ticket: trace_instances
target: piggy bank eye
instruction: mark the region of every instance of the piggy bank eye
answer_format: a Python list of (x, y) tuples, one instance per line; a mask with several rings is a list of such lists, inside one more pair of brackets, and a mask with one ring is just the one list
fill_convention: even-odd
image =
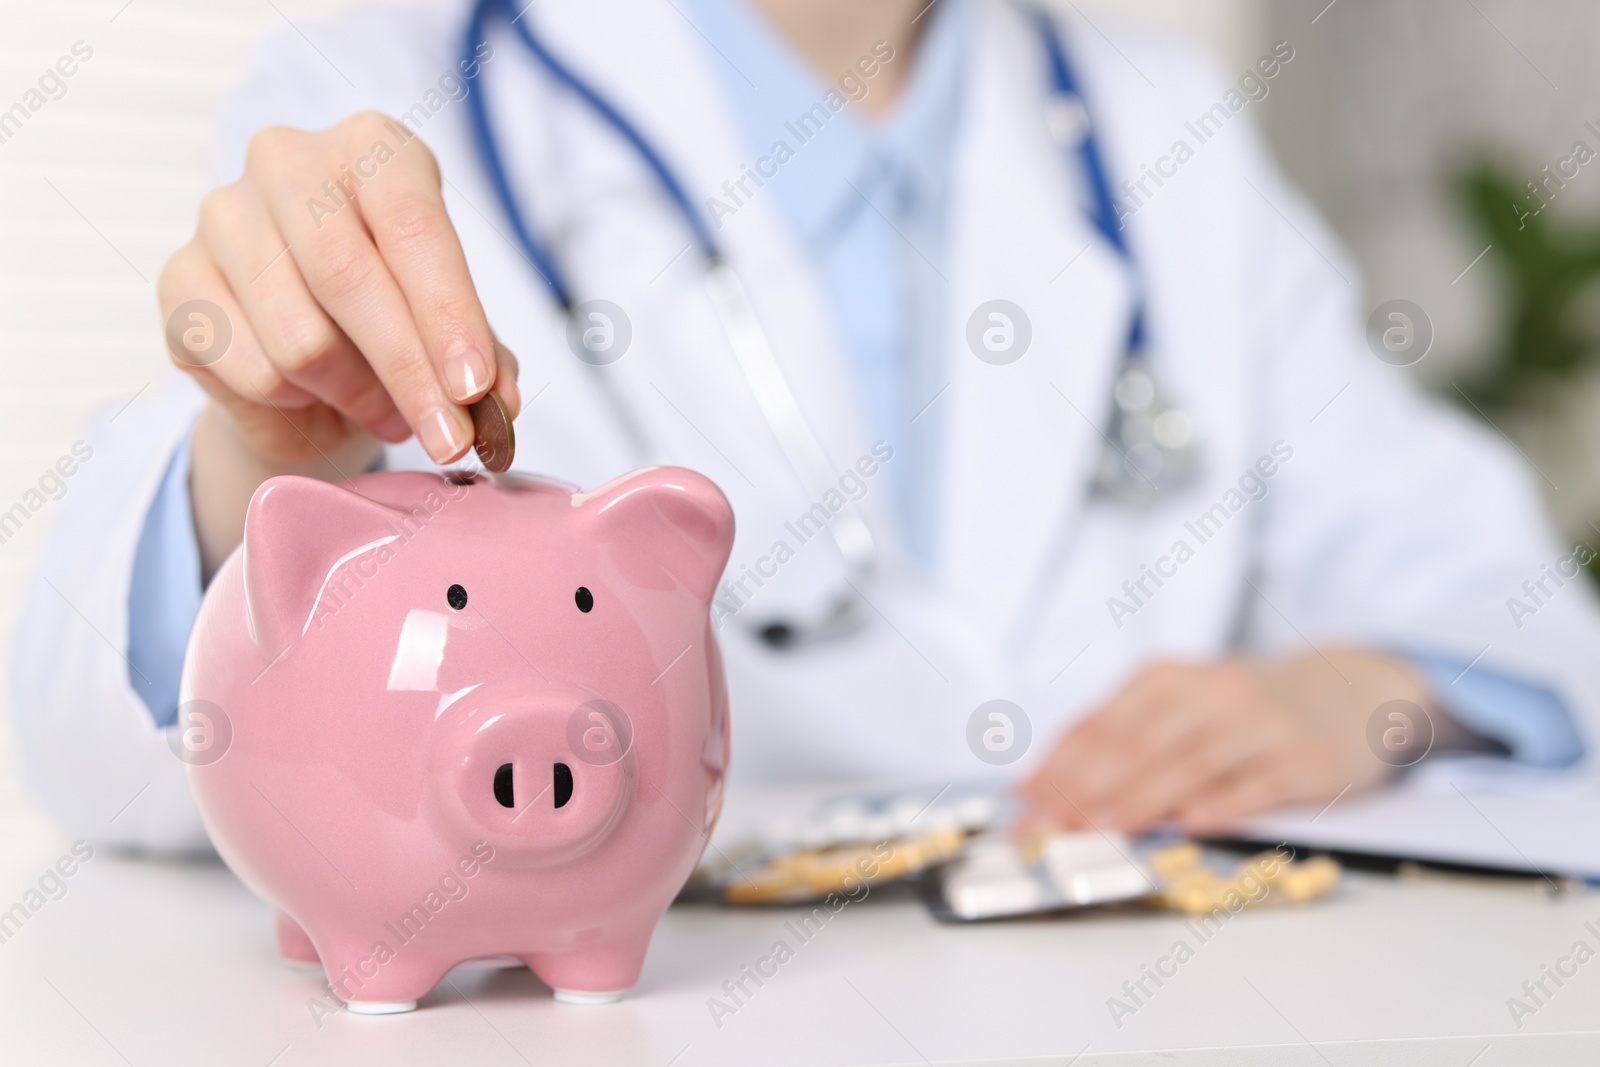
[(458, 611), (464, 609), (468, 601), (467, 593), (463, 586), (454, 583), (447, 589), (447, 602), (451, 608)]
[(581, 612), (587, 613), (591, 611), (594, 605), (594, 597), (590, 590), (586, 587), (580, 587), (576, 590), (575, 597), (575, 601), (577, 606)]

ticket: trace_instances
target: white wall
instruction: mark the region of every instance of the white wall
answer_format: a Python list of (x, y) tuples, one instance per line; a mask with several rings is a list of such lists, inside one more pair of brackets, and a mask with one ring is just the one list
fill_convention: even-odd
[(1252, 64), (1262, 50), (1261, 45), (1266, 38), (1266, 18), (1267, 0), (1047, 0), (1054, 6), (1069, 12), (1075, 7), (1092, 20), (1103, 12), (1128, 23), (1148, 25), (1195, 42), (1213, 54), (1226, 69), (1242, 71)]
[[(211, 113), (238, 71), (253, 35), (350, 5), (343, 0), (0, 0), (0, 111), (10, 107), (79, 40), (94, 53), (66, 83), (65, 95), (48, 102), (0, 149), (0, 510), (11, 507), (69, 447), (93, 407), (131, 399), (167, 365), (152, 285), (166, 257), (188, 237), (209, 170)], [(1092, 18), (1113, 12), (1171, 27), (1214, 48), (1230, 66), (1243, 66), (1255, 53), (1259, 0), (1083, 0), (1078, 6)], [(0, 640), (6, 648), (29, 606), (18, 602), (26, 575), (52, 524), (49, 504), (0, 549)], [(13, 786), (8, 730), (0, 729), (0, 814), (24, 810)]]
[[(1465, 223), (1452, 183), (1463, 164), (1487, 152), (1521, 183), (1570, 154), (1576, 140), (1600, 149), (1586, 122), (1600, 123), (1600, 7), (1591, 0), (1341, 0), (1311, 25), (1328, 0), (1279, 0), (1267, 14), (1269, 34), (1294, 40), (1298, 52), (1292, 72), (1275, 89), (1277, 107), (1267, 113), (1269, 132), (1288, 171), (1317, 200), (1358, 257), (1366, 273), (1368, 308), (1395, 297), (1416, 301), (1428, 312), (1436, 331), (1435, 349), (1413, 371), (1441, 394), (1496, 342), (1503, 312), (1497, 261), (1492, 253), (1468, 270), (1487, 240)], [(1564, 393), (1547, 415), (1500, 421), (1540, 470), (1547, 503), (1570, 536), (1594, 540), (1587, 523), (1600, 518), (1600, 374)], [(1600, 168), (1590, 164), (1560, 191), (1549, 217), (1592, 234), (1600, 208)], [(1600, 336), (1600, 293), (1591, 298), (1591, 331)]]
[[(0, 110), (10, 108), (79, 40), (94, 53), (66, 83), (65, 95), (49, 101), (0, 147), (0, 510), (11, 507), (69, 447), (93, 407), (131, 398), (167, 365), (153, 285), (165, 257), (188, 237), (210, 165), (210, 118), (217, 99), (237, 74), (251, 36), (284, 20), (265, 0), (133, 0), (0, 0)], [(53, 505), (48, 505), (0, 548), (0, 638), (7, 650), (16, 625), (25, 625), (28, 605), (17, 602), (26, 576), (51, 524)], [(9, 730), (0, 730), (0, 813), (20, 811), (11, 769)], [(337, 5), (274, 0), (291, 20)]]

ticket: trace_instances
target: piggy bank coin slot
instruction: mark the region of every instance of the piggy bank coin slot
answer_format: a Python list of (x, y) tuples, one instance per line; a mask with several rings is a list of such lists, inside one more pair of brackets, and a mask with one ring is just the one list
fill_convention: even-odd
[(570, 767), (564, 763), (558, 762), (554, 764), (553, 773), (554, 805), (557, 809), (561, 808), (570, 800), (573, 790), (573, 779)]
[(508, 762), (497, 768), (493, 782), (493, 789), (496, 800), (504, 807), (509, 808), (514, 807), (513, 765)]

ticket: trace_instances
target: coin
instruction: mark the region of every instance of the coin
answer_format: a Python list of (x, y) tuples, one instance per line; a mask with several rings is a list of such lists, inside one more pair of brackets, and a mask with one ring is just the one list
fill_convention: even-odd
[(515, 441), (512, 421), (502, 399), (492, 391), (468, 407), (474, 427), (474, 448), (486, 470), (497, 473), (509, 470), (514, 457)]

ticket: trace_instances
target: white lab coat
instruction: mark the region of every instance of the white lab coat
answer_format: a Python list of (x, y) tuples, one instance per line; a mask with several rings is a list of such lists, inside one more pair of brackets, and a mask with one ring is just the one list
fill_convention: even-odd
[[(990, 770), (967, 749), (966, 722), (980, 702), (1004, 697), (1025, 709), (1035, 736), (1022, 772), (1062, 728), (1153, 656), (1212, 657), (1239, 646), (1276, 654), (1339, 642), (1439, 652), (1547, 682), (1566, 698), (1592, 751), (1600, 714), (1600, 626), (1585, 581), (1572, 582), (1518, 629), (1505, 601), (1562, 556), (1526, 470), (1495, 434), (1424, 398), (1363, 344), (1360, 280), (1334, 238), (1268, 160), (1247, 112), (1234, 117), (1126, 225), (1148, 287), (1155, 362), (1164, 388), (1192, 414), (1205, 449), (1201, 477), (1146, 511), (1088, 495), (1129, 310), (1131, 282), (1082, 209), (1081, 174), (1046, 131), (1043, 50), (1021, 11), (998, 0), (979, 0), (954, 174), (947, 291), (938, 322), (949, 386), (930, 411), (942, 421), (937, 568), (922, 575), (906, 559), (883, 472), (859, 504), (884, 553), (865, 628), (849, 639), (775, 653), (734, 620), (721, 629), (733, 698), (733, 773), (739, 779), (964, 779)], [(611, 372), (666, 460), (706, 472), (729, 494), (739, 522), (731, 578), (783, 540), (799, 548), (738, 619), (809, 608), (842, 588), (843, 561), (825, 536), (799, 545), (783, 526), (813, 505), (760, 414), (714, 316), (683, 224), (634, 155), (569, 95), (551, 87), (508, 36), (499, 35), (484, 75), (524, 204), (555, 243), (581, 298), (607, 298), (627, 310), (635, 337)], [(42, 569), (63, 595), (39, 585), (28, 599), (15, 675), (18, 731), (29, 785), (72, 831), (97, 840), (172, 849), (204, 842), (181, 768), (127, 680), (127, 596), (135, 541), (163, 467), (201, 402), (199, 390), (175, 380), (94, 433), (96, 457), (66, 505)], [(511, 241), (467, 136), (465, 104), (449, 103), (421, 131), (442, 164), (447, 199), (492, 325), (522, 359), (518, 467), (594, 486), (636, 462), (585, 366), (567, 352), (561, 320)], [(529, 11), (550, 46), (648, 132), (697, 201), (714, 193), (749, 160), (701, 40), (672, 5), (611, 0), (550, 0)], [(316, 36), (325, 59), (293, 34), (278, 39), (225, 122), (219, 178), (237, 175), (246, 137), (264, 123), (321, 128), (362, 107), (404, 113), (456, 65), (464, 8), (362, 12)], [(719, 229), (812, 428), (841, 472), (873, 447), (817, 277), (766, 194), (756, 196)], [(1080, 22), (1067, 31), (1112, 175), (1135, 174), (1187, 135), (1182, 124), (1221, 99), (1228, 84), (1180, 46), (1118, 31), (1110, 41)], [(993, 297), (1018, 303), (1032, 320), (1031, 348), (1008, 367), (980, 362), (964, 342), (968, 315)], [(1188, 528), (1280, 442), (1291, 450), (1262, 499), (1237, 510), (1203, 544)], [(1134, 602), (1122, 588), (1148, 565), (1177, 572)], [(389, 451), (392, 467), (427, 464), (411, 442)], [(1180, 565), (1167, 558), (1181, 539), (1195, 551)]]

